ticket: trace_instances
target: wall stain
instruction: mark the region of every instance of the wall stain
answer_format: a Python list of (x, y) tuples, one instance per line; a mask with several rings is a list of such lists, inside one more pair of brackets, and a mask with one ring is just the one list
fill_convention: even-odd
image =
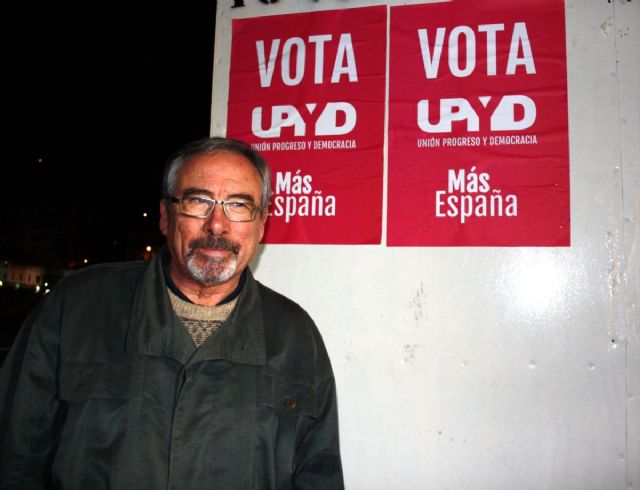
[(609, 30), (612, 28), (613, 24), (613, 18), (609, 17), (600, 25), (600, 29), (602, 33), (605, 38), (609, 36)]
[(421, 345), (415, 344), (406, 344), (403, 348), (404, 355), (403, 356), (403, 361), (404, 363), (408, 363), (414, 361), (416, 358), (417, 351), (420, 346)]
[(416, 292), (415, 296), (413, 298), (409, 303), (409, 307), (413, 312), (414, 318), (418, 326), (421, 322), (424, 317), (425, 319), (424, 308), (425, 296), (423, 283), (420, 283), (420, 285)]

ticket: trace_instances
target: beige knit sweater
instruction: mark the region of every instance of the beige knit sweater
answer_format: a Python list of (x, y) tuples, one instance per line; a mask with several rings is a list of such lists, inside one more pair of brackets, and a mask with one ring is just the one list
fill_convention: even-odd
[(238, 297), (229, 302), (222, 305), (207, 306), (199, 305), (182, 300), (169, 289), (168, 290), (170, 300), (174, 310), (193, 340), (194, 344), (198, 347), (214, 334), (229, 316), (237, 303)]

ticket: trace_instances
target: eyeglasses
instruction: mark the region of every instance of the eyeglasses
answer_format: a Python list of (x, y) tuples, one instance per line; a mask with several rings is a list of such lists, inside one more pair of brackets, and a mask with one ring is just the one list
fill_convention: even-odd
[(169, 199), (173, 202), (179, 204), (180, 212), (187, 216), (197, 218), (208, 218), (214, 210), (216, 204), (220, 204), (226, 217), (231, 221), (238, 222), (244, 222), (253, 221), (260, 208), (249, 203), (238, 201), (222, 201), (196, 195), (194, 196), (184, 196), (180, 197), (170, 196)]

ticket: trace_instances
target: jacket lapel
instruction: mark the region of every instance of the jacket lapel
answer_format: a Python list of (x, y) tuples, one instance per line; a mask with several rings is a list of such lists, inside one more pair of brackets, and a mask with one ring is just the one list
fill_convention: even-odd
[(168, 249), (164, 246), (151, 261), (136, 288), (127, 340), (127, 351), (131, 353), (168, 357), (184, 364), (191, 361), (220, 359), (243, 364), (260, 365), (266, 363), (266, 353), (263, 312), (259, 286), (249, 270), (236, 307), (220, 329), (197, 350), (186, 330), (174, 312), (167, 293), (162, 260), (168, 260)]
[(164, 247), (152, 258), (145, 272), (137, 285), (130, 320), (130, 324), (127, 339), (127, 351), (131, 353), (156, 356), (169, 357), (185, 365), (192, 356), (196, 349), (189, 335), (174, 312), (167, 293), (162, 261), (168, 259), (168, 249)]

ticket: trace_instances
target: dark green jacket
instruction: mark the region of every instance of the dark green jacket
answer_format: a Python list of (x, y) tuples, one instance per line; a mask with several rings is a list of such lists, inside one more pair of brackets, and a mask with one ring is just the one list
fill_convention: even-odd
[(26, 321), (0, 373), (0, 489), (133, 490), (343, 489), (339, 450), (335, 385), (329, 360), (320, 336), (312, 320), (298, 305), (258, 283), (249, 272), (235, 310), (217, 333), (197, 349), (171, 308), (160, 256), (147, 263), (109, 264), (86, 269), (65, 278)]

